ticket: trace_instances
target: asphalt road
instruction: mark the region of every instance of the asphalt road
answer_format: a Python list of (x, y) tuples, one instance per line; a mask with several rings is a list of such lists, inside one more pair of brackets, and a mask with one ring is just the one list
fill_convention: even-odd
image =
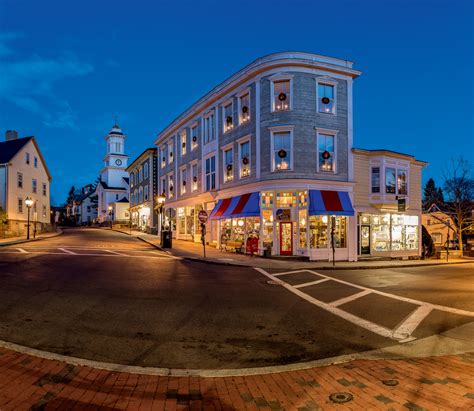
[[(474, 311), (474, 264), (385, 270), (325, 271), (325, 275), (345, 283), (318, 277), (316, 273), (302, 272), (278, 276), (283, 282), (321, 302), (321, 306), (312, 304), (296, 293), (271, 281), (269, 277), (251, 268), (233, 267), (193, 262), (172, 258), (141, 241), (120, 233), (97, 229), (68, 229), (61, 236), (37, 242), (0, 248), (0, 339), (39, 349), (88, 359), (134, 365), (180, 368), (232, 368), (273, 365), (312, 360), (399, 344), (394, 339), (378, 334), (324, 308), (328, 305), (349, 300), (339, 306), (354, 316), (389, 329), (397, 329), (419, 305), (364, 290), (362, 298), (351, 300), (351, 296), (362, 291), (357, 286), (461, 310)], [(473, 317), (443, 310), (432, 310), (413, 331), (412, 337), (421, 338), (473, 321)], [(308, 287), (304, 284), (320, 278), (325, 281)]]

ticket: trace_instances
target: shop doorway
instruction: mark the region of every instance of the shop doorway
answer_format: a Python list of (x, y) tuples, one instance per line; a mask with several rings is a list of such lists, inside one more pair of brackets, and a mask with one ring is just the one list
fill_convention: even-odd
[(370, 247), (371, 249), (370, 238), (370, 225), (361, 225), (360, 228), (360, 251), (361, 255), (370, 255)]
[(293, 231), (292, 222), (280, 222), (280, 255), (290, 256), (293, 255)]

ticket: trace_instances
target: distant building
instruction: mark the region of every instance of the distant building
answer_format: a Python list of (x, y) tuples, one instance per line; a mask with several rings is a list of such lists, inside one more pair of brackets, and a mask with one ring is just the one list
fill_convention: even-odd
[[(118, 221), (129, 220), (128, 201), (129, 178), (126, 170), (127, 166), (128, 157), (125, 153), (125, 141), (126, 137), (118, 125), (116, 123), (105, 138), (107, 145), (106, 155), (104, 159), (104, 166), (100, 172), (100, 180), (97, 185), (95, 193), (98, 198), (98, 221), (103, 223), (111, 220)], [(127, 204), (126, 208), (123, 204)]]
[(70, 222), (77, 225), (91, 224), (97, 220), (97, 198), (93, 184), (88, 184), (81, 188), (75, 191), (70, 203), (66, 205), (66, 214)]
[(158, 218), (156, 207), (157, 183), (157, 148), (148, 148), (135, 159), (127, 169), (129, 173), (130, 190), (129, 197), (132, 226), (141, 230), (148, 232), (157, 232)]
[(8, 220), (6, 226), (2, 228), (5, 236), (25, 235), (27, 227), (28, 211), (25, 201), (28, 197), (34, 201), (30, 210), (31, 232), (36, 228), (36, 232), (47, 231), (50, 227), (50, 189), (51, 175), (34, 136), (19, 138), (16, 131), (8, 130), (6, 134), (6, 141), (0, 143), (0, 207), (6, 211)]
[(451, 247), (452, 246), (451, 241), (457, 239), (457, 234), (453, 219), (439, 204), (433, 204), (422, 214), (422, 223), (425, 227), (430, 235), (436, 248), (443, 248), (447, 245)]

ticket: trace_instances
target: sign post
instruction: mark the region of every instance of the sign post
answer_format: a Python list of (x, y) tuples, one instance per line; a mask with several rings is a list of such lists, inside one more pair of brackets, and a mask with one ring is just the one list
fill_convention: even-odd
[(205, 210), (201, 210), (198, 214), (198, 218), (201, 224), (201, 239), (203, 246), (203, 253), (205, 259), (206, 257), (205, 239), (206, 233), (206, 223), (208, 220), (208, 215), (206, 211)]

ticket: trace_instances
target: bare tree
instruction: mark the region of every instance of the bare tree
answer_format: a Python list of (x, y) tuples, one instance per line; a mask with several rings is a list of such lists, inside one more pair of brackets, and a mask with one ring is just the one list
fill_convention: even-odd
[(452, 159), (450, 163), (443, 172), (444, 182), (444, 191), (447, 197), (445, 208), (447, 212), (451, 217), (457, 233), (461, 255), (463, 255), (463, 234), (470, 230), (474, 229), (474, 216), (473, 212), (474, 198), (474, 180), (471, 175), (471, 166), (466, 159), (461, 157), (457, 159)]

